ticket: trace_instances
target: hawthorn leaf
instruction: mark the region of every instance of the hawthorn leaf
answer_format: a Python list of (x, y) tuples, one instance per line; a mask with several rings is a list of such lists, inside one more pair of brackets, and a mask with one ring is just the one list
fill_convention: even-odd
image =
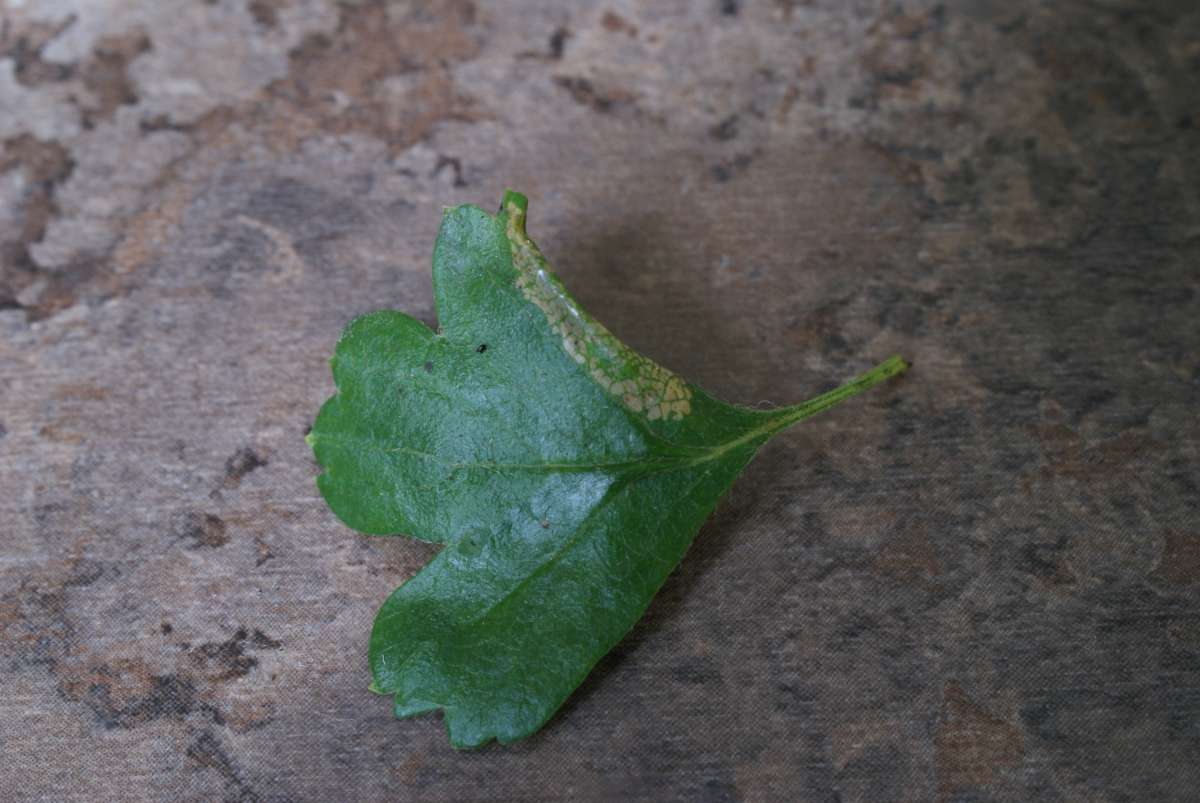
[(758, 449), (773, 435), (907, 369), (896, 356), (847, 384), (799, 405), (768, 410), (731, 406), (627, 347), (575, 303), (525, 232), (527, 198), (510, 190), (494, 216), (471, 204), (446, 210), (434, 251), (433, 277), (439, 332), (400, 312), (382, 311), (360, 317), (346, 327), (331, 361), (337, 392), (322, 408), (308, 439), (323, 470), (317, 485), (335, 514), (352, 528), (374, 535), (401, 534), (446, 545), (429, 564), (394, 592), (378, 612), (368, 645), (373, 691), (391, 696), (399, 718), (442, 708), (451, 743), (460, 748), (521, 739), (540, 729), (605, 654), (635, 625), (716, 504)]

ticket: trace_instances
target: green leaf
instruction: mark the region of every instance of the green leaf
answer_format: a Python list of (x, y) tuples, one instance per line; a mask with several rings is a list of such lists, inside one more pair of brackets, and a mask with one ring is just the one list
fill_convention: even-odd
[(906, 369), (897, 356), (844, 386), (801, 405), (763, 411), (728, 405), (625, 346), (573, 301), (525, 232), (526, 198), (509, 191), (495, 217), (470, 204), (446, 210), (434, 253), (433, 276), (440, 332), (396, 311), (363, 315), (346, 327), (331, 364), (338, 391), (322, 408), (309, 439), (323, 468), (317, 485), (334, 512), (348, 525), (369, 534), (402, 534), (447, 545), (430, 564), (396, 590), (378, 613), (369, 643), (373, 691), (393, 696), (397, 717), (441, 709), (454, 747), (527, 737), (545, 723), (595, 665), (634, 625), (716, 504), (752, 456), (774, 434)]

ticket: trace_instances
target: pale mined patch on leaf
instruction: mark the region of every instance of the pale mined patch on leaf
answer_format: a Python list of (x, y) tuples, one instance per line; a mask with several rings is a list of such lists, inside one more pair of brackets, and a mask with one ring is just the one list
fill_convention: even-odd
[(645, 415), (648, 420), (681, 419), (691, 412), (692, 389), (683, 379), (649, 359), (626, 347), (601, 324), (594, 320), (569, 297), (549, 270), (536, 247), (525, 234), (525, 209), (510, 198), (505, 205), (508, 239), (517, 276), (516, 282), (525, 297), (541, 309), (555, 332), (562, 337), (564, 350), (578, 363), (586, 367), (594, 381), (624, 404), (631, 411)]

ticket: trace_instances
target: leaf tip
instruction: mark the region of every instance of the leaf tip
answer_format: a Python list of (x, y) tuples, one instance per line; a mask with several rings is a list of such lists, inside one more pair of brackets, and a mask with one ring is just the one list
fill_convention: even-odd
[(508, 188), (504, 194), (501, 204), (500, 213), (506, 215), (512, 227), (523, 235), (525, 231), (525, 220), (528, 204), (527, 196)]
[(516, 206), (522, 214), (527, 211), (528, 203), (528, 198), (523, 194), (511, 189), (506, 189), (502, 199), (501, 208), (507, 210), (512, 205)]
[(913, 363), (898, 355), (893, 355), (883, 362), (877, 369), (885, 373), (888, 377), (892, 377), (900, 375), (912, 368)]

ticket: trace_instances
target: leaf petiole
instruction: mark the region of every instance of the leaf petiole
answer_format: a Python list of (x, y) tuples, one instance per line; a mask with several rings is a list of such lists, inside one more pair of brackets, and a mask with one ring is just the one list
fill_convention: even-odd
[(768, 431), (772, 433), (815, 415), (871, 388), (905, 372), (911, 365), (899, 356), (895, 355), (866, 372), (841, 386), (802, 403), (772, 411), (777, 415), (769, 426)]
[(894, 355), (870, 370), (835, 389), (799, 404), (768, 411), (768, 423), (739, 437), (716, 446), (688, 464), (695, 465), (718, 458), (732, 450), (749, 442), (768, 439), (784, 429), (813, 416), (904, 372), (909, 368), (909, 364), (898, 355)]

